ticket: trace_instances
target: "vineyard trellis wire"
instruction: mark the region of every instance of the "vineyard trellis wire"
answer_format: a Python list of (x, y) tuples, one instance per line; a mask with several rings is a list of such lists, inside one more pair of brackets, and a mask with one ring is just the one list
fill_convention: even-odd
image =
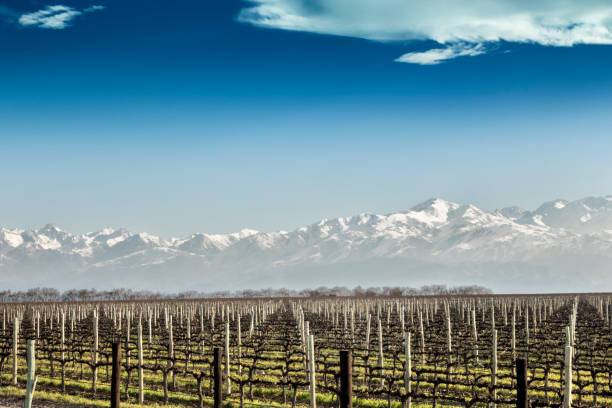
[[(111, 344), (119, 340), (123, 349), (122, 398), (139, 403), (161, 402), (208, 406), (213, 394), (213, 347), (222, 348), (225, 399), (235, 406), (270, 404), (292, 406), (309, 404), (315, 391), (318, 406), (338, 406), (340, 394), (340, 350), (352, 350), (354, 406), (373, 407), (449, 406), (466, 407), (497, 407), (516, 406), (516, 358), (527, 359), (531, 406), (554, 407), (600, 407), (612, 406), (612, 330), (610, 324), (611, 295), (490, 296), (367, 298), (319, 298), (96, 302), (84, 303), (25, 303), (0, 305), (2, 324), (0, 339), (0, 381), (24, 386), (26, 339), (37, 339), (36, 356), (41, 388), (105, 399), (110, 382)], [(567, 365), (566, 346), (571, 349)]]

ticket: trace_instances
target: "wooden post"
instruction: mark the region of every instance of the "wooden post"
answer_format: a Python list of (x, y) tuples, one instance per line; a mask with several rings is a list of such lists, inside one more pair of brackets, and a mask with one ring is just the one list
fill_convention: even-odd
[(517, 359), (516, 362), (517, 384), (517, 408), (528, 408), (528, 394), (527, 371), (526, 360), (522, 359)]
[(213, 366), (214, 388), (214, 403), (213, 408), (221, 408), (223, 400), (222, 383), (221, 353), (221, 349), (215, 346), (214, 351)]
[(425, 340), (424, 333), (423, 320), (422, 309), (419, 309), (419, 327), (420, 331), (421, 347), (421, 364), (424, 365), (425, 363)]
[(151, 309), (149, 309), (148, 312), (148, 322), (147, 320), (148, 328), (148, 339), (149, 355), (152, 356), (153, 351), (153, 347), (151, 347), (153, 340), (152, 323), (153, 315)]
[[(355, 334), (355, 312), (353, 306), (351, 309), (351, 341), (354, 342)], [(402, 322), (402, 326), (403, 328), (403, 324)]]
[(27, 340), (27, 378), (25, 400), (25, 408), (31, 408), (33, 396), (37, 380), (36, 374), (35, 355), (35, 340)]
[(340, 350), (340, 380), (341, 384), (340, 389), (340, 408), (353, 408), (352, 376), (352, 353), (348, 350)]
[(19, 321), (18, 317), (14, 317), (13, 336), (13, 346), (12, 355), (13, 359), (12, 384), (13, 386), (17, 386), (17, 378), (18, 356), (18, 341), (19, 325)]
[(112, 342), (112, 364), (111, 387), (111, 408), (120, 408), (120, 391), (121, 369), (121, 344), (118, 342)]
[(477, 365), (479, 364), (479, 359), (478, 340), (478, 336), (476, 322), (476, 313), (475, 309), (473, 309), (471, 315), (472, 324), (473, 328), (473, 341), (474, 343), (473, 348), (473, 352), (476, 366)]
[(412, 368), (411, 345), (411, 333), (406, 331), (404, 335), (405, 339), (405, 359), (406, 357), (405, 365), (404, 380), (404, 384), (406, 395), (406, 399), (405, 408), (411, 408), (412, 399), (411, 392), (412, 394), (411, 376)]
[(445, 306), (446, 314), (447, 337), (447, 350), (449, 357), (449, 362), (450, 362), (452, 350), (452, 330), (450, 312), (450, 307), (447, 303)]
[(138, 328), (138, 336), (137, 340), (138, 354), (138, 374), (139, 392), (138, 403), (143, 405), (144, 401), (144, 386), (143, 363), (143, 346), (142, 325), (139, 321)]
[[(126, 313), (126, 331), (125, 348), (126, 366), (129, 367), (130, 365), (131, 360), (130, 355), (130, 348), (129, 344), (130, 340), (131, 322), (131, 311), (128, 309)], [(127, 381), (126, 386), (126, 398), (128, 397), (127, 392), (127, 386), (130, 384)], [(129, 371), (128, 373), (128, 378), (129, 376)]]
[[(497, 330), (493, 329), (492, 349), (491, 354), (491, 378), (492, 398), (494, 401), (492, 406), (494, 408), (498, 407), (495, 401), (497, 398), (497, 388), (496, 390), (497, 382), (497, 374), (498, 364), (497, 347), (498, 345)], [(492, 309), (492, 313), (494, 313), (494, 309)]]
[(530, 339), (529, 320), (529, 318), (528, 308), (527, 306), (525, 313), (525, 325), (526, 339), (526, 343), (529, 347)]
[[(230, 357), (230, 352), (229, 348), (230, 344), (230, 325), (228, 320), (225, 326), (225, 358), (226, 380), (226, 386), (227, 390), (226, 391), (227, 395), (231, 395), (231, 385), (230, 370), (231, 366)], [(228, 318), (229, 320), (229, 315)]]
[(308, 363), (309, 369), (308, 369), (310, 388), (310, 408), (316, 408), (316, 375), (315, 371), (316, 363), (315, 365), (314, 344), (314, 336), (309, 334), (308, 339), (308, 354), (309, 358)]
[(242, 337), (241, 332), (241, 316), (239, 313), (237, 316), (237, 355), (238, 373), (239, 377), (242, 373), (241, 358)]
[(188, 310), (186, 320), (187, 326), (186, 353), (185, 366), (185, 370), (188, 370), (191, 358), (191, 312), (192, 311)]
[(65, 321), (65, 312), (63, 309), (61, 312), (61, 329), (60, 346), (61, 352), (60, 350), (61, 368), (61, 380), (62, 392), (66, 392), (65, 377)]
[(572, 346), (565, 346), (565, 388), (563, 404), (563, 408), (572, 408), (572, 350)]
[(382, 325), (380, 317), (377, 318), (378, 328), (378, 366), (380, 369), (379, 373), (380, 377), (380, 382), (381, 388), (384, 384), (384, 363), (383, 340), (383, 336)]
[(173, 328), (173, 317), (171, 313), (168, 317), (168, 364), (169, 372), (172, 377), (172, 390), (175, 390), (175, 381), (174, 358), (174, 351)]
[(367, 354), (369, 355), (370, 332), (371, 330), (371, 316), (368, 312), (366, 319), (366, 339), (365, 343), (366, 349)]
[(378, 335), (378, 365), (381, 369), (381, 379), (382, 377), (382, 370), (384, 367), (383, 341), (383, 336), (381, 319), (379, 318), (377, 319), (378, 327), (378, 331), (377, 329)]
[(98, 334), (98, 314), (96, 308), (93, 311), (93, 339), (92, 362), (92, 386), (93, 394), (96, 395), (97, 388), (98, 366), (97, 368), (98, 360), (99, 337)]

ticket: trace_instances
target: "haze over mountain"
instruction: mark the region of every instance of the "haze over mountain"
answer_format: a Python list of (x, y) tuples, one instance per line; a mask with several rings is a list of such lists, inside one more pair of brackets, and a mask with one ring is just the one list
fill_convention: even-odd
[(283, 286), (293, 288), (340, 285), (417, 286), (434, 283), (457, 284), (481, 284), (499, 292), (612, 291), (612, 195), (569, 201), (559, 199), (544, 203), (534, 212), (515, 206), (488, 212), (470, 204), (462, 205), (440, 199), (430, 199), (406, 211), (380, 215), (366, 213), (343, 218), (327, 219), (292, 231), (262, 232), (247, 229), (231, 234), (194, 234), (188, 237), (166, 239), (148, 234), (109, 228), (75, 236), (51, 224), (37, 230), (0, 229), (0, 286), (13, 289), (46, 286), (60, 288), (103, 288), (122, 287), (168, 291), (193, 289), (207, 291), (211, 290), (274, 287)]

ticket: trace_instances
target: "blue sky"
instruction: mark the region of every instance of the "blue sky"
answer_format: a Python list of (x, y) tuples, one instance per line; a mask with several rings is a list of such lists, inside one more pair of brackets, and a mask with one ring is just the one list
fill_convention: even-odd
[[(384, 27), (398, 0), (380, 0), (388, 12), (370, 17), (365, 6), (349, 13), (342, 1), (277, 0), (268, 2), (216, 1), (59, 1), (0, 1), (0, 226), (32, 228), (52, 221), (74, 233), (120, 225), (169, 237), (196, 232), (228, 232), (247, 227), (263, 230), (291, 229), (326, 217), (350, 215), (365, 211), (383, 213), (405, 209), (432, 196), (476, 204), (486, 209), (515, 204), (531, 208), (548, 199), (611, 194), (612, 48), (609, 44), (612, 9), (602, 1), (568, 2), (567, 16), (542, 10), (505, 10), (506, 0), (498, 0), (501, 10), (473, 10), (491, 24), (485, 31), (451, 9), (429, 26), (401, 18), (388, 31)], [(568, 28), (556, 37), (542, 31), (549, 18)], [(534, 17), (507, 28), (503, 19), (513, 13)], [(272, 15), (260, 7), (275, 6)], [(47, 6), (63, 6), (46, 14)]]

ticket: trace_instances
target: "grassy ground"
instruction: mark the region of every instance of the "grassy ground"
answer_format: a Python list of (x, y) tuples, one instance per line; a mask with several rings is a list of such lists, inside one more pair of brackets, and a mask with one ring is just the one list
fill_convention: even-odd
[[(56, 362), (53, 378), (47, 362), (40, 364), (37, 369), (39, 378), (36, 395), (36, 400), (79, 406), (108, 406), (109, 383), (105, 382), (106, 376), (105, 370), (99, 370), (98, 396), (92, 398), (89, 366), (84, 368), (84, 379), (80, 379), (80, 365), (66, 364), (66, 393), (61, 393), (60, 367)], [(145, 399), (147, 406), (155, 407), (160, 406), (175, 407), (198, 406), (197, 386), (194, 377), (178, 375), (176, 381), (178, 391), (169, 391), (169, 405), (163, 405), (164, 397), (162, 386), (163, 378), (159, 372), (145, 371)], [(292, 398), (292, 390), (287, 390), (289, 404), (282, 404), (283, 396), (281, 387), (271, 384), (253, 387), (253, 400), (245, 399), (245, 407), (288, 407)], [(482, 367), (470, 367), (466, 374), (461, 367), (454, 368), (453, 378), (471, 378), (482, 375), (485, 380), (480, 380), (477, 387), (479, 395), (486, 390), (489, 383), (488, 361), (482, 360)], [(354, 405), (358, 408), (401, 408), (401, 403), (396, 400), (389, 403), (385, 397), (375, 398), (355, 398)], [(12, 387), (0, 387), (2, 398), (19, 398), (23, 396), (25, 380), (25, 362), (20, 359), (18, 380), (20, 384), (18, 388)], [(337, 406), (337, 400), (334, 394), (323, 392), (317, 394), (318, 405), (329, 407)], [(240, 407), (239, 389), (235, 381), (232, 385), (232, 396), (227, 399), (226, 407)], [(132, 375), (129, 397), (122, 405), (129, 407), (136, 406), (137, 388), (133, 383), (136, 377)], [(559, 389), (562, 385), (559, 371), (553, 370), (549, 377), (548, 385)], [(361, 369), (355, 369), (357, 377), (354, 383), (354, 389), (357, 394), (366, 392), (361, 380), (363, 373)], [(461, 393), (467, 395), (471, 394), (471, 386), (463, 386), (459, 384), (449, 386), (453, 393)], [(296, 400), (298, 405), (307, 406), (309, 399), (308, 392), (299, 390)], [(430, 379), (420, 383), (421, 391), (430, 393), (433, 387)], [(261, 379), (279, 380), (273, 370), (266, 370), (267, 375), (257, 376)], [(1, 377), (4, 384), (10, 383), (10, 375), (5, 371)], [(532, 389), (529, 395), (543, 397), (545, 392)], [(612, 399), (599, 397), (598, 404), (609, 403), (612, 407)], [(511, 385), (509, 377), (498, 379), (498, 384)], [(512, 391), (499, 389), (498, 396), (510, 396)], [(204, 396), (204, 403), (208, 406), (212, 404), (212, 398)], [(126, 376), (123, 371), (122, 396), (125, 400), (124, 387)], [(543, 381), (539, 379), (532, 382), (532, 386), (543, 385)], [(442, 396), (446, 389), (442, 384), (437, 392)], [(413, 407), (429, 407), (429, 404), (413, 404)], [(386, 366), (387, 371), (392, 371), (392, 363)], [(503, 370), (499, 370), (500, 375), (511, 374)], [(204, 390), (208, 389), (208, 381), (204, 381)], [(445, 374), (438, 374), (439, 379), (444, 379)], [(581, 372), (582, 376), (587, 377), (589, 373)], [(420, 366), (431, 369), (431, 366)], [(323, 381), (319, 376), (318, 383)], [(554, 395), (548, 395), (554, 400)]]

